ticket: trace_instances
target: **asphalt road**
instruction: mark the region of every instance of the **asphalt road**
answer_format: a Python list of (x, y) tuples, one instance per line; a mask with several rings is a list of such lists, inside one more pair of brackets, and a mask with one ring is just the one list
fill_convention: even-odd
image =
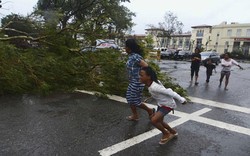
[[(161, 71), (166, 72), (176, 79), (176, 81), (187, 90), (193, 102), (183, 105), (178, 104), (175, 114), (170, 114), (165, 117), (166, 122), (175, 127), (179, 134), (178, 138), (172, 140), (163, 146), (158, 144), (161, 137), (161, 133), (150, 124), (147, 114), (139, 109), (140, 119), (138, 122), (130, 122), (124, 118), (130, 114), (130, 110), (123, 97), (110, 97), (113, 99), (102, 99), (89, 94), (78, 92), (70, 94), (56, 94), (44, 97), (31, 95), (15, 96), (8, 96), (0, 97), (0, 156), (38, 156), (42, 155), (47, 156), (88, 156), (109, 155), (126, 156), (130, 155), (137, 156), (166, 156), (164, 155), (175, 156), (250, 156), (250, 99), (249, 95), (250, 79), (250, 64), (241, 64), (246, 69), (242, 71), (234, 67), (232, 73), (228, 91), (224, 91), (223, 88), (218, 88), (218, 83), (220, 66), (216, 67), (218, 72), (212, 76), (209, 84), (205, 84), (205, 72), (204, 67), (201, 67), (199, 85), (195, 86), (189, 83), (190, 79), (190, 62), (173, 61), (165, 60), (160, 63)], [(154, 101), (150, 101), (149, 107), (155, 107)]]

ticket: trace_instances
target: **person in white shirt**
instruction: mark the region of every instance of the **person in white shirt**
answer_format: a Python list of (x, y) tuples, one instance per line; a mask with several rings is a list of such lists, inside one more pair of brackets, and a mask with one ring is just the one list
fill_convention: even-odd
[(225, 85), (224, 90), (228, 90), (227, 86), (228, 86), (230, 74), (231, 74), (231, 67), (234, 65), (238, 66), (240, 69), (244, 69), (238, 64), (238, 62), (231, 58), (230, 57), (230, 53), (226, 53), (225, 52), (224, 57), (221, 61), (222, 68), (221, 72), (221, 76), (219, 82), (220, 80), (219, 87), (221, 87), (222, 82), (225, 76), (226, 76)]
[(174, 137), (178, 135), (179, 134), (166, 123), (164, 121), (164, 116), (168, 114), (170, 112), (175, 108), (176, 108), (176, 104), (175, 100), (177, 100), (181, 103), (184, 104), (187, 102), (185, 98), (182, 97), (171, 89), (172, 88), (165, 88), (162, 84), (157, 78), (157, 76), (155, 72), (152, 68), (148, 66), (149, 67), (143, 67), (140, 72), (140, 81), (148, 87), (148, 91), (157, 102), (158, 107), (157, 112), (154, 113), (151, 117), (151, 123), (158, 129), (163, 133), (163, 135), (159, 144), (164, 144), (166, 143)]

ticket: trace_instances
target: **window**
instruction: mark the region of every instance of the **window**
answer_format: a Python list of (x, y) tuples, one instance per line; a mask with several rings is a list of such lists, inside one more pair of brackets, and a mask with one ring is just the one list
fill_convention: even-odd
[(202, 44), (202, 39), (197, 39), (197, 42), (196, 43), (198, 48), (201, 48)]
[(232, 36), (232, 29), (228, 29), (227, 34), (228, 37)]
[(196, 34), (197, 37), (203, 37), (204, 31), (205, 30), (198, 30)]
[(185, 47), (188, 47), (190, 42), (189, 38), (188, 40), (187, 38), (185, 41)]
[(246, 36), (248, 36), (249, 38), (250, 34), (250, 29), (247, 29)]
[(179, 39), (179, 46), (182, 46), (183, 44), (183, 40), (181, 39)]
[(241, 36), (241, 32), (242, 30), (241, 29), (237, 29), (237, 31), (236, 36), (239, 37)]
[(210, 35), (212, 32), (212, 28), (210, 28), (209, 31)]

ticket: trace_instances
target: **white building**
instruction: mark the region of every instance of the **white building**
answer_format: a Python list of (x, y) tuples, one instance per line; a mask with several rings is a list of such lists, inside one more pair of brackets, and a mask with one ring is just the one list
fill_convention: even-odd
[(206, 50), (214, 50), (220, 53), (231, 52), (241, 50), (247, 55), (249, 54), (250, 46), (250, 23), (245, 24), (241, 24), (233, 22), (234, 23), (227, 24), (227, 22), (222, 22), (221, 24), (212, 26), (208, 25), (193, 26), (191, 41), (194, 45), (193, 48), (197, 47), (201, 47), (205, 49)]
[(175, 49), (182, 49), (189, 50), (191, 45), (190, 42), (191, 34), (190, 32), (181, 34), (172, 34), (170, 38), (166, 37), (164, 37), (164, 29), (152, 28), (154, 29), (145, 29), (147, 35), (151, 35), (153, 38), (154, 42), (153, 46), (156, 47), (160, 48), (161, 47)]
[(227, 22), (226, 22), (221, 23), (221, 24), (213, 26), (211, 37), (211, 43), (210, 48), (212, 48), (219, 52), (220, 53), (238, 51), (236, 50), (240, 50), (247, 55), (249, 54), (250, 40), (250, 23), (245, 24), (241, 24), (233, 22), (234, 23), (227, 24)]
[(153, 47), (165, 47), (164, 44), (164, 42), (160, 36), (162, 36), (164, 31), (163, 29), (157, 28), (148, 28), (150, 29), (145, 29), (146, 31), (146, 35), (148, 35), (152, 36), (154, 43), (153, 42)]
[(165, 47), (173, 49), (181, 49), (194, 51), (195, 47), (203, 48), (203, 50), (213, 50), (218, 52), (222, 54), (226, 52), (241, 51), (246, 55), (250, 55), (250, 23), (241, 24), (233, 22), (234, 23), (227, 24), (227, 22), (222, 22), (221, 24), (212, 26), (210, 25), (204, 25), (192, 26), (192, 32), (183, 34), (175, 34), (168, 38), (163, 36), (165, 30), (156, 28), (152, 29), (146, 29), (146, 35), (152, 35), (154, 42), (154, 47)]
[(205, 50), (209, 50), (211, 38), (212, 26), (208, 25), (201, 25), (197, 26), (194, 26), (190, 27), (194, 29), (192, 29), (191, 40), (191, 45), (192, 45), (191, 49), (193, 52), (196, 47), (202, 48), (201, 47), (205, 49)]
[(176, 49), (189, 50), (191, 49), (191, 33), (189, 32), (181, 34), (175, 34), (171, 35), (170, 41), (168, 42), (167, 47), (172, 49)]

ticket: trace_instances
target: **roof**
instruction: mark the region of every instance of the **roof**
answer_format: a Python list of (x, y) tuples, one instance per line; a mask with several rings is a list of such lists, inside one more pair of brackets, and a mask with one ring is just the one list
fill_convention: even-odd
[(176, 37), (180, 37), (191, 36), (191, 33), (184, 33), (182, 34), (173, 34), (170, 36)]
[(144, 37), (148, 35), (143, 34), (128, 34), (124, 36), (127, 37)]
[(158, 28), (149, 28), (144, 30), (148, 31), (164, 31), (164, 29)]
[(190, 28), (211, 28), (213, 26), (209, 25), (204, 25), (206, 24), (202, 25), (193, 26)]

